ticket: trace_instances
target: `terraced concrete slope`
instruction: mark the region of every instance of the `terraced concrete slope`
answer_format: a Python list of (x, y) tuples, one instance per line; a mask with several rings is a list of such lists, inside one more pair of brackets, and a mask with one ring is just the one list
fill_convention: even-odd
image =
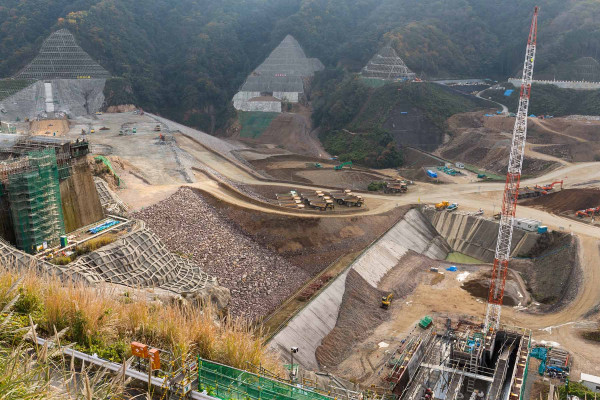
[[(498, 231), (498, 224), (494, 221), (483, 218), (456, 213), (440, 212), (431, 209), (424, 212), (424, 213), (434, 227), (446, 240), (453, 250), (489, 263), (493, 262), (495, 253)], [(519, 229), (514, 229), (512, 240), (512, 256), (516, 256), (520, 254), (527, 254), (538, 240), (539, 235)]]
[(401, 257), (411, 250), (432, 258), (444, 259), (451, 250), (450, 246), (446, 242), (435, 230), (424, 215), (420, 211), (413, 209), (408, 212), (405, 217), (362, 253), (346, 271), (335, 279), (325, 290), (294, 317), (270, 342), (271, 346), (280, 350), (283, 354), (287, 354), (291, 346), (297, 346), (302, 350), (294, 356), (302, 366), (309, 369), (319, 369), (315, 354), (316, 350), (325, 336), (329, 334), (335, 326), (345, 290), (347, 276), (350, 270), (354, 270), (373, 287), (377, 287), (382, 277), (389, 271), (396, 266)]

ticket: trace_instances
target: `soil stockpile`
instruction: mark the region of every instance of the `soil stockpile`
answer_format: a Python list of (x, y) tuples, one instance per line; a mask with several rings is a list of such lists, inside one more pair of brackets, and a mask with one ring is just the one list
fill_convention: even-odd
[(511, 268), (520, 272), (526, 282), (528, 290), (535, 301), (542, 304), (537, 309), (543, 312), (551, 312), (563, 306), (574, 299), (577, 294), (582, 278), (578, 255), (578, 240), (570, 235), (556, 232), (542, 235), (538, 241), (526, 259), (511, 259)]
[(171, 251), (183, 256), (189, 256), (206, 272), (210, 275), (218, 277), (220, 284), (230, 289), (232, 295), (229, 311), (235, 316), (242, 315), (252, 318), (265, 316), (284, 300), (309, 278), (309, 274), (275, 253), (257, 243), (245, 234), (233, 223), (222, 215), (200, 195), (188, 188), (181, 188), (169, 198), (131, 215), (146, 222), (148, 228), (161, 237)]
[(398, 261), (397, 265), (382, 278), (379, 288), (375, 288), (367, 282), (353, 269), (347, 274), (345, 290), (337, 321), (333, 330), (323, 339), (322, 343), (317, 349), (315, 354), (318, 362), (322, 365), (330, 367), (336, 366), (346, 359), (353, 350), (354, 345), (368, 338), (379, 325), (389, 318), (390, 311), (381, 308), (381, 298), (392, 292), (393, 296), (391, 307), (413, 292), (422, 279), (422, 272), (428, 273), (430, 267), (434, 265), (438, 266), (440, 262), (411, 251)]
[(375, 288), (362, 278), (359, 273), (351, 269), (346, 278), (346, 287), (335, 328), (323, 339), (322, 344), (316, 350), (316, 358), (320, 365), (329, 367), (337, 365), (347, 358), (353, 350), (353, 345), (367, 338), (373, 330), (389, 317), (389, 312), (381, 308), (381, 299), (386, 293)]
[(583, 209), (600, 206), (600, 190), (594, 189), (564, 189), (564, 190), (552, 193), (537, 198), (529, 199), (521, 203), (521, 205), (535, 207), (556, 213), (569, 212), (574, 212)]

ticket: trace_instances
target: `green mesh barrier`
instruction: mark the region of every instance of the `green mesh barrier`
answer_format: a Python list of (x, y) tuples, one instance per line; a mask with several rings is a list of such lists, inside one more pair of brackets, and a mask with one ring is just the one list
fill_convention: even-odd
[(206, 390), (212, 396), (225, 400), (246, 400), (251, 399), (274, 400), (330, 400), (333, 398), (324, 395), (275, 380), (213, 362), (198, 358), (198, 381), (200, 390)]
[(58, 169), (54, 149), (47, 149), (40, 151), (33, 151), (28, 153), (30, 168), (24, 172), (11, 174), (8, 178), (8, 185), (7, 189), (17, 248), (32, 254), (36, 252), (37, 248), (45, 243), (51, 246), (59, 242), (60, 235), (64, 235), (65, 231), (60, 194)]

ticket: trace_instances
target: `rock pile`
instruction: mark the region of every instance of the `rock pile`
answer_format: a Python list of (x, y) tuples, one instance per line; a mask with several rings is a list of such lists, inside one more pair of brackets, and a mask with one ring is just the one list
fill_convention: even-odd
[(163, 240), (171, 251), (183, 256), (189, 256), (208, 274), (218, 277), (220, 284), (231, 290), (230, 313), (235, 316), (242, 315), (253, 319), (266, 315), (273, 310), (309, 278), (309, 274), (301, 269), (291, 264), (282, 257), (263, 247), (247, 236), (232, 222), (219, 213), (217, 209), (207, 203), (199, 194), (188, 188), (181, 188), (169, 198), (134, 214), (132, 217), (140, 219)]

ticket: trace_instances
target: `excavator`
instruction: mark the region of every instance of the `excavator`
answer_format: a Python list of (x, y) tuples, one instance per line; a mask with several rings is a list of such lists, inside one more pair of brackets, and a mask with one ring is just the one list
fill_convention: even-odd
[(555, 181), (548, 185), (536, 185), (535, 184), (534, 189), (545, 191), (549, 191), (553, 190), (555, 185), (560, 183), (561, 186), (560, 187), (562, 191), (563, 187), (563, 182), (562, 180), (560, 181)]
[(390, 308), (389, 307), (391, 303), (393, 297), (393, 293), (390, 293), (386, 296), (382, 297), (381, 308), (386, 309), (386, 310)]
[(600, 214), (600, 206), (599, 206), (595, 208), (590, 208), (577, 211), (575, 214), (577, 217), (582, 218), (587, 217), (591, 217), (597, 214)]
[(352, 166), (352, 161), (349, 161), (342, 163), (334, 167), (334, 170), (339, 171), (337, 170), (342, 170), (344, 166), (348, 166), (351, 170)]

